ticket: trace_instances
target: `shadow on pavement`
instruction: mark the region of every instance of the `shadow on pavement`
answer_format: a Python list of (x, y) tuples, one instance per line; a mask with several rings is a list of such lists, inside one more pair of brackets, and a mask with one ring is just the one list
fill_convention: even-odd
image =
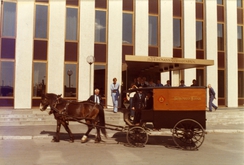
[[(149, 135), (148, 137), (148, 141), (144, 147), (151, 145), (155, 145), (160, 146), (171, 149), (180, 150), (181, 150), (174, 142), (172, 138), (172, 136), (161, 136)], [(129, 144), (128, 145), (127, 138), (127, 134), (124, 132), (119, 132), (115, 133), (112, 137), (118, 144), (122, 144), (127, 147), (138, 148), (133, 146)]]

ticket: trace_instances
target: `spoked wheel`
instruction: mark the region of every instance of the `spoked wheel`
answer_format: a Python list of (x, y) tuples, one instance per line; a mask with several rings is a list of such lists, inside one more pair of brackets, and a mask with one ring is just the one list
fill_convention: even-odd
[(197, 121), (190, 119), (184, 119), (180, 121), (174, 126), (172, 133), (173, 139), (176, 145), (181, 148), (187, 150), (195, 150), (201, 146), (205, 138), (205, 132), (202, 126)]
[(135, 147), (144, 147), (145, 143), (146, 144), (148, 140), (148, 135), (144, 128), (137, 126), (130, 128), (127, 133), (127, 142), (131, 145)]

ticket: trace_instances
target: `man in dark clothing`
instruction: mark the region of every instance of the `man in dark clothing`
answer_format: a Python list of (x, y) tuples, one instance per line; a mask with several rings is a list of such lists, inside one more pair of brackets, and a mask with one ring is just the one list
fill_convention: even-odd
[[(104, 115), (103, 103), (101, 95), (99, 95), (100, 91), (99, 89), (95, 89), (94, 91), (94, 95), (92, 95), (88, 98), (88, 102), (89, 101), (96, 103), (99, 107), (99, 115)], [(103, 123), (106, 121), (101, 121), (99, 122)]]
[(132, 110), (135, 110), (134, 123), (135, 125), (139, 125), (140, 124), (141, 116), (141, 110), (145, 108), (145, 99), (146, 97), (144, 93), (140, 90), (134, 95), (133, 100)]
[(147, 94), (146, 99), (146, 105), (145, 109), (153, 109), (153, 97), (152, 96), (153, 94), (150, 90)]

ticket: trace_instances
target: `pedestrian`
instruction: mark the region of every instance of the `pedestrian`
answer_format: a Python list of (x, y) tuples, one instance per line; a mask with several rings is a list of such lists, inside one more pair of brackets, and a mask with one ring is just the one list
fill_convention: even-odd
[[(133, 103), (132, 110), (134, 110), (135, 111), (134, 122), (135, 125), (140, 125), (141, 115), (141, 110), (145, 108), (145, 103), (146, 95), (141, 91), (143, 90), (138, 90), (138, 92), (134, 95), (133, 99)], [(141, 88), (140, 86), (139, 88)]]
[(190, 86), (199, 86), (197, 84), (197, 80), (193, 79), (192, 81), (192, 85)]
[(158, 78), (156, 85), (156, 87), (162, 87), (163, 85), (159, 79)]
[(180, 83), (179, 87), (186, 87), (185, 82), (184, 84), (184, 80), (181, 80)]
[(117, 83), (117, 78), (113, 78), (113, 82), (110, 86), (111, 94), (113, 105), (113, 112), (116, 113), (118, 112), (118, 106), (119, 92), (120, 85), (121, 84)]
[[(92, 95), (88, 98), (88, 102), (89, 101), (96, 103), (99, 107), (99, 115), (103, 115), (104, 116), (104, 110), (103, 105), (104, 107), (102, 98), (100, 94), (100, 91), (97, 87), (94, 91), (94, 95)], [(101, 123), (105, 123), (105, 121), (100, 121)], [(103, 117), (102, 117), (103, 120), (105, 118)]]
[(153, 81), (153, 79), (150, 79), (148, 86), (149, 87), (155, 87), (156, 85)]
[(208, 84), (209, 92), (209, 111), (212, 112), (212, 106), (215, 110), (216, 111), (218, 107), (213, 103), (213, 100), (216, 99), (215, 95), (215, 91), (214, 90), (211, 86), (211, 84)]
[(167, 80), (165, 85), (163, 86), (167, 87), (171, 87), (170, 80)]

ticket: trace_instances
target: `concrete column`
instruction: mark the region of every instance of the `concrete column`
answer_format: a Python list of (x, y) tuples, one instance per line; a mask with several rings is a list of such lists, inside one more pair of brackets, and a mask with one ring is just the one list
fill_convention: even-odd
[(47, 76), (47, 93), (63, 94), (62, 96), (64, 96), (63, 91), (64, 91), (64, 55), (65, 44), (64, 46), (65, 40), (65, 29), (66, 21), (65, 23), (66, 13), (66, 1), (64, 0), (58, 0), (60, 1), (53, 0), (49, 0), (49, 31), (48, 52), (48, 61), (47, 66), (48, 64), (47, 71), (48, 75)]
[(15, 56), (16, 60), (15, 64), (15, 68), (17, 68), (15, 71), (15, 75), (14, 96), (14, 108), (17, 109), (27, 108), (31, 108), (32, 88), (32, 64), (33, 50), (34, 18), (34, 4), (35, 0), (28, 0), (30, 1), (22, 0), (18, 0), (17, 7), (17, 17), (16, 33), (17, 31), (16, 40), (16, 51)]
[[(169, 1), (161, 0), (160, 3), (160, 56), (163, 57), (173, 57), (173, 1)], [(161, 73), (161, 81), (164, 85), (166, 83), (166, 80), (170, 79), (169, 78), (169, 74), (168, 72), (165, 72)]]
[(225, 0), (226, 4), (226, 60), (226, 105), (229, 107), (237, 107), (238, 105), (238, 63), (237, 58), (238, 60), (237, 53), (238, 53), (237, 48), (237, 10), (236, 1), (226, 0)]
[[(80, 33), (79, 40), (79, 68), (78, 75), (79, 73), (78, 80), (78, 100), (87, 100), (89, 96), (89, 93), (93, 94), (94, 74), (94, 64), (91, 65), (91, 84), (90, 81), (90, 66), (87, 62), (86, 58), (89, 56), (94, 56), (94, 39), (95, 31), (94, 33), (95, 25), (95, 0), (88, 0), (90, 1), (84, 0), (80, 0), (80, 28), (79, 35)], [(91, 85), (91, 91), (88, 90)]]
[[(183, 46), (184, 46), (183, 50), (184, 54), (184, 58), (196, 58), (196, 26), (195, 5), (195, 1), (189, 0), (184, 0), (182, 6), (183, 4), (183, 27), (184, 31), (183, 38)], [(185, 72), (185, 84), (188, 86), (192, 84), (192, 79), (196, 79), (196, 70), (195, 68), (193, 69), (186, 69)]]
[(148, 11), (148, 0), (135, 0), (135, 31), (134, 29), (135, 37), (135, 55), (146, 56), (148, 55), (148, 16), (149, 18)]
[(107, 105), (112, 105), (112, 100), (111, 96), (110, 85), (113, 81), (111, 80), (115, 77), (117, 78), (117, 82), (121, 85), (122, 81), (122, 4), (123, 6), (122, 0), (109, 0), (108, 3), (108, 9), (109, 7), (108, 14), (108, 42), (107, 67), (107, 95)]
[[(206, 43), (205, 41), (206, 49), (206, 59), (210, 60), (214, 60), (214, 64), (215, 65), (206, 67), (206, 85), (211, 84), (216, 93), (217, 94), (218, 94), (218, 90), (217, 92), (218, 86), (218, 55), (217, 32), (217, 2), (215, 1), (207, 0), (206, 2), (205, 0), (206, 25), (205, 30), (206, 28)], [(208, 106), (208, 101), (209, 95), (207, 91), (207, 93), (207, 104)], [(217, 100), (213, 103), (217, 104)], [(219, 96), (217, 95), (216, 94), (217, 97), (216, 98)]]

